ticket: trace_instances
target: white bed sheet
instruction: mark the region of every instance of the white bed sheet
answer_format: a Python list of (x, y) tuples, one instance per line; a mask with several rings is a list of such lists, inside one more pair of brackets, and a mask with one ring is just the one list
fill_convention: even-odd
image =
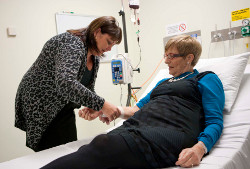
[[(212, 150), (211, 150), (209, 155), (204, 158), (199, 166), (193, 167), (200, 169), (249, 169), (250, 167), (250, 148), (250, 106), (249, 102), (250, 98), (250, 65), (247, 65), (245, 72), (236, 101), (232, 109), (230, 114), (224, 115), (224, 129), (221, 137)], [(18, 169), (22, 168), (27, 169), (36, 169), (41, 167), (53, 160), (61, 156), (68, 154), (77, 150), (81, 145), (89, 143), (92, 138), (80, 140), (46, 150), (26, 156), (14, 159), (6, 162), (0, 163), (0, 169)], [(144, 95), (161, 79), (167, 74), (166, 70), (161, 70), (157, 75), (144, 93)], [(168, 169), (179, 169), (182, 167), (172, 167)], [(117, 126), (122, 124), (122, 121), (117, 124)]]

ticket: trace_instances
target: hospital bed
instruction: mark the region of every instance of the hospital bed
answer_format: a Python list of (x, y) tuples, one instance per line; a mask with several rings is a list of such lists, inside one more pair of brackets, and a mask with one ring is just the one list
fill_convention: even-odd
[[(200, 169), (250, 169), (250, 101), (250, 64), (247, 65), (250, 52), (228, 57), (208, 59), (201, 59), (196, 67), (198, 71), (213, 70), (221, 79), (225, 90), (226, 100), (226, 105), (224, 111), (224, 127), (222, 135), (210, 152), (208, 156), (204, 157), (199, 166), (193, 167)], [(0, 169), (36, 169), (41, 167), (53, 160), (64, 155), (71, 153), (77, 150), (81, 145), (89, 143), (93, 138), (89, 138), (73, 142), (46, 150), (25, 156), (1, 163), (0, 164)], [(142, 97), (148, 93), (155, 85), (159, 80), (164, 78), (169, 77), (167, 69), (161, 69), (143, 94)], [(121, 125), (123, 121), (121, 120), (116, 126)], [(182, 167), (173, 167), (170, 169), (176, 169)], [(109, 131), (113, 129), (112, 127)]]

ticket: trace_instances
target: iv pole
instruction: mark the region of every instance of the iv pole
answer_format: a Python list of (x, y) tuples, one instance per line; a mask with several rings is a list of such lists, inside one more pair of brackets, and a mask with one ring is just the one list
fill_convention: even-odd
[[(123, 0), (121, 0), (122, 6), (122, 10), (120, 10), (119, 15), (120, 16), (122, 16), (123, 29), (124, 43), (125, 53), (128, 53), (128, 47), (127, 40), (126, 25), (125, 14), (123, 6)], [(131, 83), (128, 83), (128, 96), (126, 106), (129, 106), (131, 97)]]

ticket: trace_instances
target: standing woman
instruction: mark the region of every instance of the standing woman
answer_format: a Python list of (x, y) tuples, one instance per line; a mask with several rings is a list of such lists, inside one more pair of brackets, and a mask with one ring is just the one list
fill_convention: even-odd
[(16, 127), (26, 132), (26, 146), (36, 151), (39, 151), (77, 140), (77, 134), (76, 129), (74, 109), (78, 108), (82, 105), (88, 107), (90, 111), (99, 111), (106, 115), (110, 121), (121, 114), (116, 106), (106, 101), (94, 92), (94, 86), (99, 66), (100, 58), (104, 52), (110, 51), (113, 45), (120, 43), (122, 38), (122, 31), (114, 17), (110, 16), (103, 16), (92, 21), (87, 28), (83, 28), (78, 30), (70, 30), (65, 33), (60, 34), (47, 41), (37, 59), (26, 73), (18, 87), (15, 103), (15, 127)]

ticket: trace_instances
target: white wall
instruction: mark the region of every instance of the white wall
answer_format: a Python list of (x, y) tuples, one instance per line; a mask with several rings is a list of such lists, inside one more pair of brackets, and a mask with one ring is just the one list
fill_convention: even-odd
[[(1, 162), (32, 153), (34, 152), (25, 146), (25, 133), (14, 127), (14, 103), (16, 91), (19, 83), (23, 75), (34, 61), (36, 59), (44, 44), (47, 40), (56, 34), (55, 13), (62, 11), (73, 11), (78, 14), (95, 15), (99, 16), (106, 15), (112, 15), (116, 17), (122, 26), (121, 18), (118, 14), (121, 8), (121, 0), (16, 0), (0, 0), (0, 75), (1, 79), (0, 98), (1, 111), (0, 116), (0, 162)], [(148, 78), (163, 56), (163, 38), (165, 35), (165, 25), (175, 23), (181, 21), (186, 21), (189, 27), (189, 31), (201, 30), (203, 51), (202, 58), (207, 57), (210, 41), (210, 32), (214, 30), (216, 24), (219, 29), (224, 29), (229, 27), (229, 23), (232, 11), (238, 10), (250, 7), (250, 0), (187, 0), (156, 0), (152, 1), (148, 0), (140, 0), (140, 18), (141, 22), (140, 29), (140, 41), (142, 53), (141, 74), (135, 72), (135, 76), (133, 86), (139, 86)], [(96, 88), (96, 92), (107, 100), (117, 105), (120, 105), (120, 86), (112, 86), (110, 63), (102, 63), (99, 71)], [(124, 5), (127, 21), (128, 47), (130, 56), (134, 65), (138, 64), (139, 58), (139, 49), (136, 40), (136, 31), (139, 29), (133, 25), (129, 20), (130, 11), (128, 7), (128, 1), (124, 0)], [(90, 122), (77, 118), (78, 134), (78, 138), (80, 139), (92, 136), (111, 127), (101, 123), (97, 120)], [(219, 57), (224, 56), (223, 43), (211, 44), (210, 57)], [(235, 54), (248, 51), (241, 39), (235, 41)], [(14, 27), (17, 33), (17, 37), (8, 37), (6, 30), (9, 27)], [(124, 106), (126, 102), (127, 87), (123, 86), (123, 104)], [(118, 52), (124, 52), (123, 41), (118, 48)], [(241, 21), (234, 21), (231, 26), (241, 26)], [(148, 84), (146, 84), (144, 88), (139, 92), (137, 98), (141, 95)], [(224, 43), (227, 50), (229, 46), (228, 41)], [(167, 67), (162, 63), (160, 68)]]

